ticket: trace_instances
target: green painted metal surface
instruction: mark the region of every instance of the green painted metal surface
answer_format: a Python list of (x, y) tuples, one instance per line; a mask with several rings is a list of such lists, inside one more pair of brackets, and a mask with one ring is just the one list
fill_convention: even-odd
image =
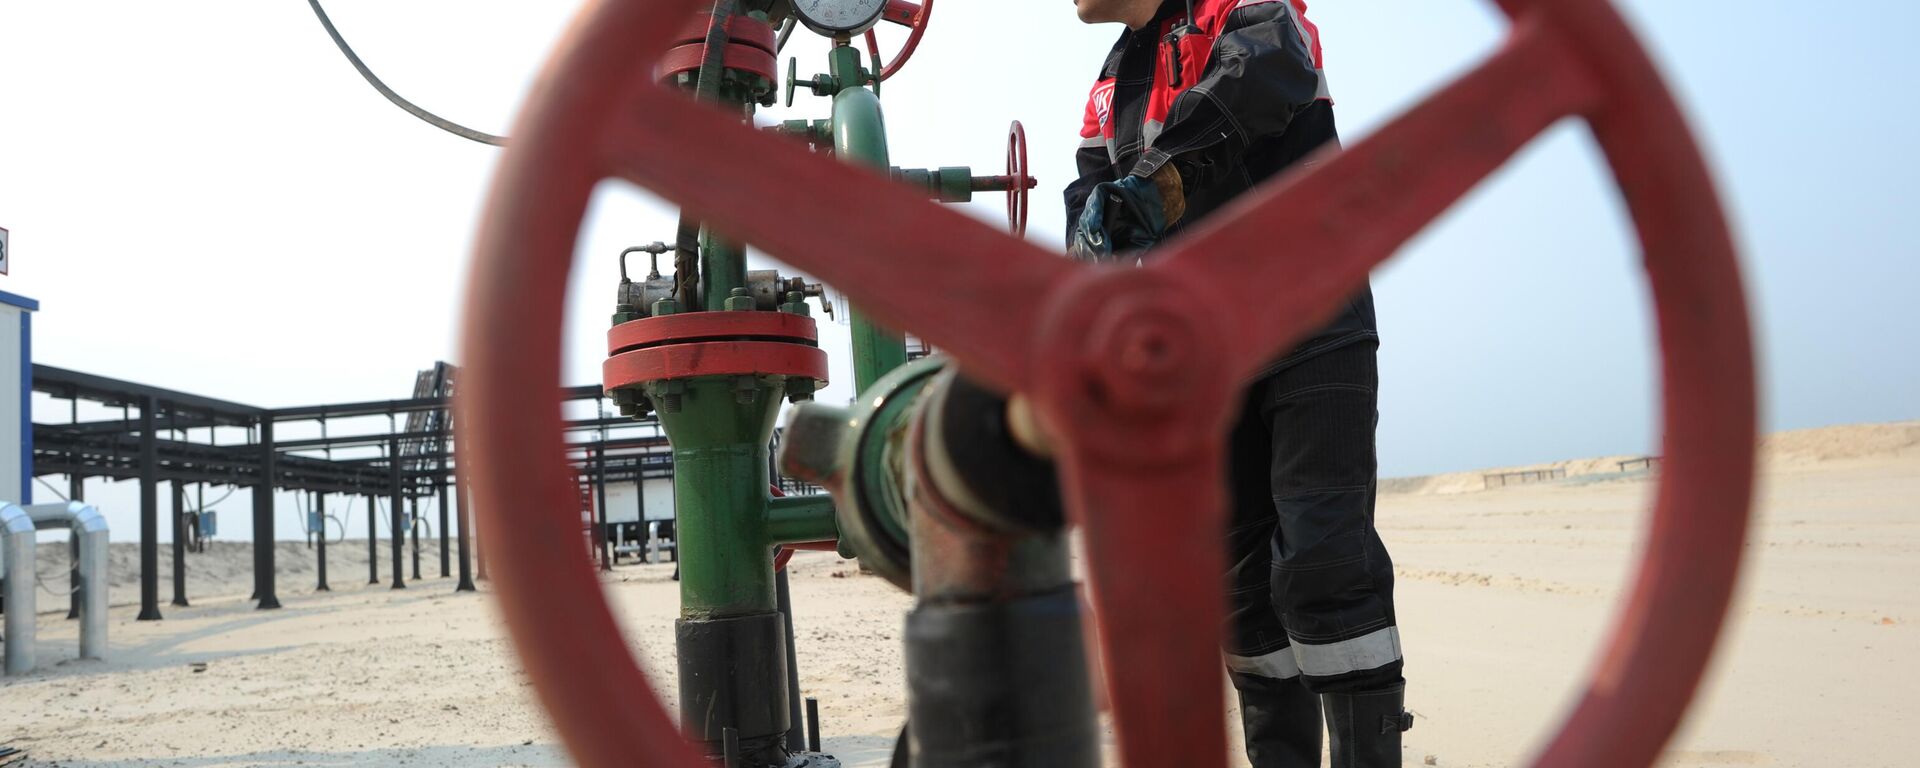
[[(775, 593), (770, 553), (768, 447), (784, 391), (784, 380), (773, 377), (703, 377), (679, 382), (678, 408), (661, 407), (660, 418), (670, 437), (675, 462), (676, 524), (680, 553), (682, 618), (720, 618), (775, 611)], [(648, 385), (655, 402), (665, 402), (665, 384)]]
[(787, 544), (826, 541), (838, 539), (838, 528), (835, 518), (835, 503), (830, 495), (813, 495), (776, 498), (771, 500), (767, 530), (770, 541), (777, 544)]
[[(871, 167), (883, 173), (889, 172), (889, 155), (882, 111), (878, 96), (866, 89), (855, 87), (841, 90), (834, 98), (833, 123), (835, 152), (841, 160)], [(854, 360), (856, 391), (864, 391), (886, 373), (906, 362), (905, 340), (901, 333), (881, 327), (868, 318), (855, 303), (848, 308)], [(858, 67), (858, 54), (848, 47), (835, 51), (836, 78), (846, 66)], [(851, 53), (853, 64), (847, 65), (842, 50)], [(885, 258), (887, 254), (870, 254), (871, 258)]]
[(746, 287), (748, 281), (745, 249), (712, 237), (711, 233), (703, 231), (701, 238), (701, 287), (703, 306), (710, 310), (722, 309), (734, 289)]
[(870, 409), (864, 418), (870, 422), (866, 439), (861, 442), (852, 458), (851, 477), (861, 488), (861, 497), (876, 506), (874, 518), (897, 541), (908, 542), (908, 505), (905, 490), (899, 486), (899, 478), (907, 476), (904, 465), (908, 460), (907, 442), (916, 403), (921, 393), (946, 364), (940, 357), (933, 357), (914, 362), (912, 369), (891, 371), (871, 392), (864, 393), (858, 407)]

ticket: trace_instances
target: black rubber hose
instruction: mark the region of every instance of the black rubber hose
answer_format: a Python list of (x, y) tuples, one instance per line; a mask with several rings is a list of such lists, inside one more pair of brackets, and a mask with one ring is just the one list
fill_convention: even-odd
[(322, 7), (318, 0), (309, 0), (309, 4), (332, 40), (354, 67), (377, 91), (403, 110), (427, 123), (454, 135), (477, 142), (494, 146), (505, 146), (507, 138), (471, 129), (440, 117), (410, 102), (385, 85), (356, 54), (339, 33)]

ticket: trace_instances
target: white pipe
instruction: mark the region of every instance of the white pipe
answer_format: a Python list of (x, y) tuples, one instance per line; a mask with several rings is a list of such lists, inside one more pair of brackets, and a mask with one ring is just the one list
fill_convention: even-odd
[(78, 501), (53, 504), (36, 505), (25, 508), (34, 523), (41, 529), (66, 527), (78, 541), (78, 592), (81, 604), (79, 642), (81, 659), (105, 659), (108, 643), (109, 530), (105, 518), (92, 506)]
[(36, 603), (35, 598), (35, 525), (26, 511), (12, 503), (0, 502), (0, 592), (4, 597), (4, 672), (9, 675), (25, 675), (34, 668)]

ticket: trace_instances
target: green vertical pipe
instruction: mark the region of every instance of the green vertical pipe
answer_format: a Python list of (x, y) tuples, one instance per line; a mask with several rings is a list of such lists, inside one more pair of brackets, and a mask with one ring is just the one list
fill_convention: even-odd
[[(775, 611), (776, 597), (770, 561), (768, 447), (784, 392), (784, 381), (777, 378), (703, 377), (685, 381), (675, 407), (662, 407), (659, 416), (671, 439), (675, 464), (676, 528), (680, 550), (682, 619), (726, 618)], [(657, 392), (654, 402), (666, 402)]]
[[(840, 91), (834, 98), (833, 119), (835, 151), (843, 161), (872, 167), (884, 173), (889, 172), (890, 162), (882, 112), (878, 96), (866, 88), (852, 87)], [(878, 326), (865, 316), (856, 303), (848, 307), (854, 359), (856, 391), (864, 391), (886, 373), (906, 362), (905, 340), (902, 334)], [(850, 52), (851, 48), (836, 49), (836, 80), (845, 83), (842, 49)], [(866, 254), (870, 258), (886, 258), (889, 254)]]
[(747, 269), (745, 249), (717, 239), (708, 231), (703, 231), (701, 238), (701, 288), (704, 308), (711, 311), (723, 308), (733, 289), (747, 287)]

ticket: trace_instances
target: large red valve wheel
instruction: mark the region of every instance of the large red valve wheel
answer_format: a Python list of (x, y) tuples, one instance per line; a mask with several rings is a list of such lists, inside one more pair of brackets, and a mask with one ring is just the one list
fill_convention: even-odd
[(882, 70), (879, 77), (883, 82), (890, 79), (902, 69), (911, 59), (923, 38), (930, 20), (934, 0), (925, 0), (918, 4), (905, 0), (889, 0), (882, 14), (882, 20), (905, 26), (910, 30), (907, 39), (896, 57), (882, 62), (879, 57), (879, 44), (877, 34), (871, 30), (865, 33), (866, 44), (876, 62), (881, 62)]
[[(1659, 322), (1665, 401), (1664, 467), (1636, 580), (1577, 706), (1535, 759), (1538, 766), (1648, 766), (1690, 703), (1718, 635), (1738, 572), (1752, 491), (1755, 395), (1748, 319), (1734, 249), (1703, 160), (1669, 92), (1630, 30), (1607, 0), (1499, 0), (1515, 24), (1509, 41), (1485, 62), (1350, 150), (1328, 153), (1168, 244), (1142, 269), (1081, 265), (899, 190), (886, 176), (809, 153), (651, 82), (652, 65), (696, 0), (600, 0), (578, 19), (522, 113), (486, 208), (465, 321), (461, 449), (485, 527), (514, 533), (482, 540), (497, 569), (496, 590), (524, 664), (570, 751), (584, 765), (701, 765), (675, 730), (623, 642), (567, 520), (572, 490), (557, 394), (564, 289), (580, 223), (595, 185), (621, 177), (681, 204), (693, 215), (845, 290), (882, 324), (909, 329), (953, 354), (971, 377), (1008, 392), (1026, 392), (1056, 443), (1069, 516), (1082, 529), (1121, 753), (1129, 766), (1219, 766), (1226, 764), (1219, 651), (1223, 441), (1241, 381), (1336, 310), (1373, 268), (1548, 127), (1573, 115), (1592, 126), (1636, 223)], [(1192, 525), (1168, 532), (1164, 510), (1183, 509)], [(785, 216), (765, 216), (762, 200), (783, 200)], [(1289, 248), (1270, 248), (1272, 231), (1289, 232)]]

